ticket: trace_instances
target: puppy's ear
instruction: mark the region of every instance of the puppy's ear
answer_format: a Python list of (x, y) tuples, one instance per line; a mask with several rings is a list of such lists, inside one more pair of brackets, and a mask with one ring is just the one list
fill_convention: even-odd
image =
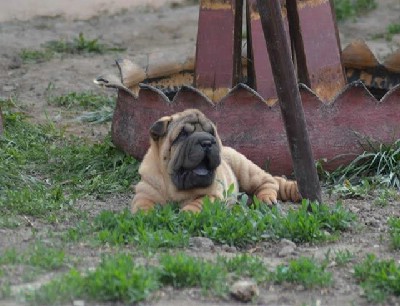
[(150, 129), (150, 134), (153, 140), (157, 141), (157, 140), (165, 135), (167, 131), (169, 123), (170, 123), (172, 119), (170, 116), (166, 116), (161, 118), (152, 125)]

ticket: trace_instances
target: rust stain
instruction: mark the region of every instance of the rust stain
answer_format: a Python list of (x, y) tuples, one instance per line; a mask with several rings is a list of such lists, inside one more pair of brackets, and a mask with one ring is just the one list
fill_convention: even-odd
[(258, 20), (260, 19), (260, 15), (258, 10), (256, 2), (251, 1), (249, 4), (250, 20)]
[(230, 89), (228, 88), (219, 88), (215, 89), (211, 88), (196, 88), (212, 101), (215, 103), (220, 101), (221, 99), (227, 95)]
[(355, 40), (348, 45), (342, 52), (342, 57), (343, 65), (347, 68), (353, 68), (360, 69), (369, 68), (373, 68), (379, 65), (378, 61), (372, 52), (363, 40)]
[(220, 10), (229, 10), (233, 8), (231, 1), (227, 0), (202, 0), (201, 3), (201, 9)]
[(347, 78), (351, 78), (355, 72), (355, 70), (353, 69), (346, 69), (346, 76)]
[(328, 0), (298, 0), (298, 7), (299, 9), (303, 9), (309, 7), (311, 8), (319, 6), (328, 2), (330, 1)]
[(361, 72), (360, 76), (360, 80), (364, 82), (365, 84), (370, 85), (372, 84), (372, 80), (373, 78), (371, 74), (363, 71), (364, 72)]
[(193, 74), (189, 72), (183, 72), (181, 73), (177, 73), (164, 78), (157, 79), (153, 80), (149, 80), (148, 83), (149, 84), (155, 87), (163, 89), (170, 89), (172, 90), (177, 87), (181, 87), (183, 85), (193, 86)]
[(278, 101), (278, 98), (270, 98), (266, 100), (266, 104), (270, 107), (274, 106)]
[(400, 50), (399, 50), (394, 53), (388, 56), (385, 61), (384, 64), (385, 67), (390, 71), (396, 73), (400, 73)]
[(335, 96), (340, 92), (345, 85), (345, 81), (342, 75), (341, 67), (334, 66), (336, 67), (328, 67), (322, 68), (318, 70), (318, 74), (311, 76), (311, 80), (312, 88), (320, 99), (324, 102), (332, 101)]

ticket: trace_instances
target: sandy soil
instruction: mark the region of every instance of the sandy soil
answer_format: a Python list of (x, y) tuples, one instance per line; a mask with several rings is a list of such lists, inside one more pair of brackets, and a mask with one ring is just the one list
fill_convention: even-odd
[[(170, 0), (154, 0), (148, 5), (142, 5), (146, 0), (123, 0), (105, 1), (101, 0), (79, 1), (58, 1), (44, 0), (40, 2), (31, 0), (16, 0), (2, 4), (0, 14), (0, 98), (12, 98), (29, 113), (34, 121), (51, 120), (67, 127), (72, 133), (101, 139), (109, 132), (109, 124), (97, 126), (78, 124), (72, 121), (69, 114), (65, 110), (49, 105), (46, 99), (46, 90), (51, 83), (59, 95), (74, 91), (87, 91), (104, 92), (92, 83), (94, 77), (104, 73), (118, 73), (113, 60), (120, 57), (130, 58), (153, 49), (195, 43), (197, 29), (198, 7), (187, 3), (172, 5)], [(345, 205), (360, 216), (360, 227), (348, 232), (335, 244), (317, 245), (298, 245), (293, 253), (283, 257), (277, 256), (282, 247), (279, 243), (265, 243), (257, 247), (256, 254), (262, 257), (273, 266), (283, 261), (303, 255), (322, 258), (329, 249), (349, 249), (360, 259), (368, 252), (376, 253), (382, 258), (393, 258), (400, 260), (400, 253), (391, 251), (388, 245), (386, 220), (390, 216), (399, 216), (398, 202), (392, 202), (384, 207), (373, 206), (372, 201), (345, 200)], [(305, 290), (299, 286), (263, 286), (257, 304), (272, 305), (299, 305), (303, 303), (319, 305), (367, 305), (360, 288), (355, 284), (350, 268), (337, 268), (333, 269), (335, 282), (333, 286), (322, 290)], [(382, 39), (371, 39), (376, 35), (384, 32), (388, 24), (400, 21), (400, 0), (380, 0), (378, 9), (366, 15), (339, 25), (341, 42), (343, 46), (354, 38), (364, 38), (380, 60), (400, 46), (400, 36), (396, 35), (390, 43)], [(125, 51), (100, 55), (67, 55), (40, 63), (22, 63), (18, 55), (22, 49), (37, 49), (49, 40), (70, 39), (76, 37), (81, 31), (88, 38), (98, 38), (106, 44), (125, 47)], [(32, 219), (29, 224), (16, 230), (0, 229), (0, 248), (25, 245), (39, 235), (32, 230), (32, 226), (44, 235), (48, 231), (56, 232), (61, 229), (42, 224)], [(166, 305), (232, 305), (233, 301), (214, 301), (201, 298), (194, 290), (165, 290), (158, 295), (160, 300), (147, 304)], [(85, 209), (95, 206), (97, 211), (104, 209), (120, 210), (127, 206), (127, 197), (114, 197), (103, 201), (94, 200), (78, 203)], [(70, 250), (84, 257), (93, 264), (98, 258), (98, 252), (84, 245), (79, 245)], [(186, 250), (208, 257), (227, 252), (217, 248), (216, 250)], [(388, 300), (388, 305), (400, 304), (400, 299)], [(12, 301), (0, 301), (1, 305), (17, 305)], [(16, 289), (23, 281), (15, 281)], [(111, 95), (116, 95), (111, 91), (106, 91)]]

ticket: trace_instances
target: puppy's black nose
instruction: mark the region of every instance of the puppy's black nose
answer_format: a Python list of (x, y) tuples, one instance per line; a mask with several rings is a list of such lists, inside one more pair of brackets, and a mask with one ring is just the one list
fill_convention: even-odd
[(215, 144), (215, 141), (211, 140), (203, 140), (200, 142), (200, 146), (201, 145), (203, 149), (210, 149), (213, 144)]

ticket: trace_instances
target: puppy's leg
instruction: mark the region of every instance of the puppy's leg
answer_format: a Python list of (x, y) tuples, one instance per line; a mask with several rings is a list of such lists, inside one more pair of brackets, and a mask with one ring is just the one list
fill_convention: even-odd
[(282, 200), (283, 201), (288, 201), (299, 202), (302, 198), (299, 192), (297, 183), (296, 181), (286, 180), (285, 178), (281, 177), (276, 177), (275, 175), (274, 179), (278, 180), (279, 186), (278, 199)]
[(136, 189), (136, 193), (132, 201), (131, 206), (131, 213), (135, 213), (140, 210), (147, 211), (154, 208), (155, 204), (157, 203), (161, 204), (165, 202), (159, 192), (149, 184), (142, 180), (135, 188)]
[[(196, 213), (201, 211), (202, 209), (204, 197), (199, 197), (199, 198), (183, 203), (183, 207), (182, 207), (181, 211), (185, 211), (194, 212)], [(212, 196), (208, 196), (211, 202), (215, 200), (215, 197)]]
[(247, 193), (256, 195), (255, 196), (260, 200), (270, 205), (275, 204), (277, 200), (279, 185), (277, 180), (273, 178), (270, 174), (266, 172), (249, 160), (242, 154), (229, 147), (224, 147), (223, 150), (224, 158), (231, 167), (239, 182), (240, 189)]
[(131, 212), (134, 213), (138, 212), (140, 210), (146, 211), (150, 210), (154, 208), (155, 204), (154, 202), (144, 197), (142, 197), (139, 195), (135, 195), (134, 199), (132, 200), (131, 207)]

